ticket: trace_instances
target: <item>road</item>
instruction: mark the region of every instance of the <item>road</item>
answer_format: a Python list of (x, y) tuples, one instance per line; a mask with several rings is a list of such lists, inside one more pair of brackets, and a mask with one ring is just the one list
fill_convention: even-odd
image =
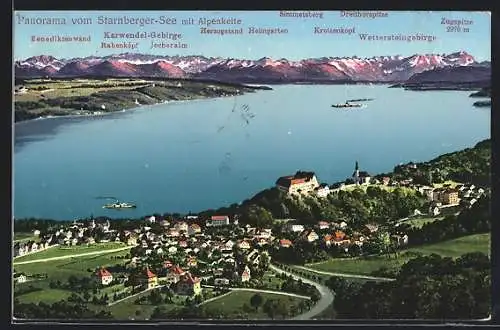
[(35, 263), (47, 262), (51, 261), (62, 260), (72, 258), (80, 257), (110, 253), (117, 252), (125, 250), (130, 249), (133, 247), (131, 246), (128, 246), (124, 247), (113, 249), (96, 251), (84, 253), (68, 255), (39, 259), (25, 261), (15, 262), (14, 261), (13, 265), (19, 265)]
[(164, 287), (166, 285), (158, 285), (158, 286), (151, 288), (146, 289), (137, 293), (133, 294), (112, 302), (107, 305), (108, 306), (112, 306), (121, 302), (132, 298), (150, 291)]
[[(260, 293), (267, 293), (271, 294), (282, 295), (310, 300), (311, 298), (308, 296), (300, 295), (292, 293), (280, 291), (268, 290), (263, 289), (243, 288), (227, 288), (228, 290), (235, 291), (242, 291)], [(215, 286), (207, 285), (203, 285), (203, 287), (211, 288), (215, 288)]]
[(273, 265), (270, 265), (270, 269), (278, 273), (284, 273), (290, 276), (295, 279), (311, 285), (314, 285), (321, 295), (321, 299), (308, 311), (292, 318), (292, 320), (308, 320), (313, 318), (321, 313), (329, 307), (333, 302), (334, 297), (333, 294), (328, 287), (315, 282), (304, 278), (297, 275), (280, 269)]
[(351, 274), (341, 273), (329, 272), (317, 270), (314, 269), (301, 266), (295, 266), (295, 268), (300, 269), (311, 272), (323, 275), (336, 276), (338, 277), (353, 278), (368, 280), (381, 281), (393, 281), (396, 279), (390, 278), (380, 277), (365, 275)]

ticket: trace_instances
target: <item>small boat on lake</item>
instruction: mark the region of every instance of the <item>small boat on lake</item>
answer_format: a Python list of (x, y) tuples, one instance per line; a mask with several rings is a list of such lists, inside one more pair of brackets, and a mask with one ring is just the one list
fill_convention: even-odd
[(129, 209), (136, 208), (136, 205), (131, 203), (123, 202), (116, 201), (116, 202), (104, 205), (103, 208), (110, 209)]
[(357, 102), (371, 101), (375, 99), (372, 98), (363, 98), (359, 99), (355, 99), (347, 100), (346, 103)]
[(332, 107), (337, 108), (360, 108), (364, 106), (363, 104), (355, 103), (346, 102), (343, 104), (333, 104)]

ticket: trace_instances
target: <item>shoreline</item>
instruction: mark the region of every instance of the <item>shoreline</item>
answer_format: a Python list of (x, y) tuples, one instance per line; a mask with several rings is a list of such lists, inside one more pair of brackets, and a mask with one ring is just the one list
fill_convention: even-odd
[(210, 100), (214, 100), (245, 95), (246, 94), (240, 94), (238, 95), (233, 95), (212, 97), (208, 97), (192, 99), (180, 100), (172, 100), (150, 104), (141, 104), (135, 107), (130, 108), (117, 111), (113, 111), (96, 114), (74, 114), (55, 116), (44, 116), (37, 118), (29, 119), (16, 122), (13, 122), (14, 126), (22, 124), (29, 123), (46, 120), (55, 119), (70, 119), (87, 118), (106, 117), (112, 115), (124, 114), (129, 113), (150, 107), (154, 107), (160, 105), (165, 105), (172, 104), (170, 105), (180, 104), (186, 102), (205, 101)]
[[(218, 88), (213, 90), (222, 90), (223, 94), (204, 95), (198, 92), (198, 94), (188, 95), (188, 97), (183, 99), (166, 99), (153, 103), (148, 103), (142, 104), (136, 101), (137, 103), (130, 107), (125, 106), (120, 110), (103, 111), (101, 110), (80, 110), (68, 108), (66, 109), (47, 109), (48, 112), (53, 111), (55, 112), (65, 110), (66, 114), (54, 115), (47, 115), (34, 118), (25, 119), (16, 121), (16, 108), (16, 104), (14, 101), (13, 118), (13, 122), (14, 126), (23, 123), (58, 118), (89, 118), (104, 117), (113, 114), (124, 113), (143, 108), (147, 106), (156, 106), (162, 104), (176, 104), (181, 102), (203, 100), (242, 96), (248, 93), (252, 93), (263, 90), (274, 90), (270, 87), (265, 85), (253, 85), (247, 84), (231, 85), (232, 88), (236, 88), (236, 92), (224, 90), (224, 84), (220, 84), (217, 82), (213, 82)], [(70, 112), (77, 112), (80, 111), (86, 111), (92, 113), (78, 114), (74, 114)], [(204, 88), (209, 88), (213, 86), (204, 81), (203, 84), (207, 84)], [(146, 93), (140, 92), (150, 99), (152, 99), (152, 97)], [(133, 89), (130, 91), (135, 91), (138, 89)], [(189, 89), (184, 89), (184, 91), (189, 91)], [(233, 93), (228, 95), (223, 93)], [(38, 110), (43, 110), (43, 108), (39, 108)], [(194, 82), (197, 84), (201, 82)]]

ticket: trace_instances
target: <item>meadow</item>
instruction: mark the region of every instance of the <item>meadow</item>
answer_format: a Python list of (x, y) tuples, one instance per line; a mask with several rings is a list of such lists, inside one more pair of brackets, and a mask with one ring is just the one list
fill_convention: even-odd
[(103, 243), (88, 245), (66, 246), (59, 246), (51, 247), (45, 250), (38, 252), (14, 258), (14, 265), (18, 262), (22, 262), (50, 258), (87, 253), (109, 250), (125, 247), (126, 245), (121, 242), (111, 242), (107, 243)]
[(397, 257), (393, 255), (384, 255), (362, 258), (335, 258), (324, 262), (306, 265), (309, 268), (322, 271), (350, 274), (357, 274), (368, 275), (375, 271), (384, 267), (389, 269), (399, 267), (410, 259), (414, 257), (414, 253), (420, 253), (425, 255), (429, 255), (435, 253), (445, 257), (451, 257), (455, 258), (470, 252), (481, 252), (486, 254), (490, 254), (490, 246), (491, 236), (488, 232), (487, 234), (481, 234), (471, 235), (434, 244), (432, 244), (401, 250)]
[[(262, 307), (256, 309), (251, 307), (250, 300), (255, 293), (254, 292), (234, 291), (227, 295), (207, 303), (202, 306), (208, 311), (216, 312), (223, 315), (225, 319), (269, 319), (269, 316), (264, 312)], [(266, 293), (260, 293), (263, 299), (263, 305), (267, 300), (271, 300), (283, 302), (291, 310), (298, 310), (300, 302), (306, 300), (302, 298)]]

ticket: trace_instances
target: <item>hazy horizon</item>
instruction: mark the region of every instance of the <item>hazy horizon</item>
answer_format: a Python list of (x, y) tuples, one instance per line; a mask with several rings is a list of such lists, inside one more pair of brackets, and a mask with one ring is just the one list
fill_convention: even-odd
[[(416, 54), (447, 54), (466, 49), (478, 61), (491, 60), (491, 18), (489, 12), (466, 12), (384, 11), (388, 16), (375, 18), (345, 17), (341, 11), (321, 11), (323, 18), (280, 17), (280, 11), (256, 11), (250, 12), (232, 11), (218, 12), (196, 11), (133, 11), (122, 12), (100, 11), (47, 11), (41, 12), (15, 11), (13, 23), (13, 59), (24, 59), (41, 54), (67, 59), (94, 56), (102, 57), (115, 53), (150, 53), (155, 55), (182, 56), (201, 54), (200, 56), (242, 59), (259, 59), (265, 57), (276, 59), (285, 58), (291, 61), (322, 57), (352, 57), (367, 58), (375, 56), (392, 56), (399, 55), (406, 57)], [(177, 20), (175, 24), (100, 24), (99, 18), (121, 18), (125, 16), (136, 19), (146, 19), (152, 17), (171, 17)], [(106, 33), (134, 33), (139, 32), (176, 34), (180, 37), (154, 38), (107, 38)], [(88, 42), (33, 42), (32, 37), (48, 37), (53, 36), (86, 36), (90, 38)], [(138, 42), (135, 49), (113, 49), (102, 47), (102, 42), (125, 42)], [(202, 19), (217, 19), (222, 17), (238, 19), (241, 23), (237, 24), (211, 25), (202, 24)], [(211, 29), (244, 29), (244, 34), (225, 34), (201, 33), (200, 29), (207, 27)], [(151, 40), (165, 42), (184, 43), (187, 48), (151, 48)], [(259, 34), (245, 32), (248, 28), (286, 30), (286, 33)], [(40, 22), (44, 19), (64, 19), (66, 24), (25, 24), (31, 20)], [(90, 24), (73, 24), (72, 19), (85, 18), (91, 20)], [(384, 40), (363, 39), (362, 35), (392, 37)], [(315, 33), (317, 29), (338, 29), (335, 33)], [(415, 36), (428, 37), (428, 40), (406, 39)], [(180, 23), (188, 19), (194, 19), (192, 24)], [(448, 28), (460, 26), (460, 31)], [(447, 25), (443, 23), (443, 19), (449, 20)]]

